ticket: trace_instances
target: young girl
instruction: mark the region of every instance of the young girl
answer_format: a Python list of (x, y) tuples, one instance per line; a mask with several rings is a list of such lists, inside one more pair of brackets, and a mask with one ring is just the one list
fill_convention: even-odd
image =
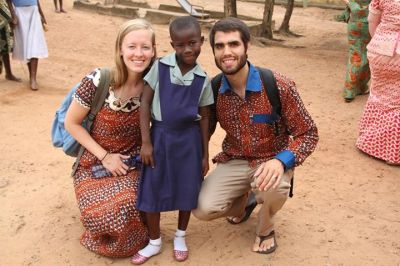
[[(191, 210), (197, 208), (197, 199), (203, 177), (208, 172), (208, 105), (213, 104), (213, 98), (210, 83), (205, 73), (196, 62), (201, 50), (204, 39), (201, 35), (201, 30), (196, 18), (188, 16), (175, 19), (170, 25), (171, 44), (176, 52), (162, 58), (155, 63), (145, 79), (150, 87), (145, 87), (141, 103), (141, 124), (142, 142), (141, 157), (144, 165), (139, 188), (138, 203), (138, 209), (145, 212), (149, 231), (150, 241), (146, 247), (133, 256), (132, 263), (141, 264), (160, 252), (161, 248), (160, 225), (160, 212), (179, 210), (179, 219), (174, 241), (174, 258), (178, 261), (184, 261), (189, 256), (185, 241), (185, 232), (190, 218)], [(151, 114), (152, 119), (151, 138), (149, 127)]]
[[(115, 65), (114, 70), (111, 74), (111, 82), (108, 96), (103, 106), (97, 114), (90, 134), (81, 125), (89, 110), (99, 83), (101, 72), (97, 69), (82, 80), (81, 84), (73, 96), (73, 100), (68, 110), (65, 121), (65, 127), (76, 140), (86, 149), (79, 161), (79, 165), (74, 176), (74, 186), (83, 225), (85, 230), (80, 241), (89, 250), (105, 256), (116, 257), (132, 256), (149, 241), (147, 230), (136, 207), (137, 194), (140, 171), (129, 167), (126, 163), (126, 159), (136, 157), (139, 153), (141, 145), (139, 114), (139, 98), (143, 90), (144, 83), (143, 77), (156, 57), (155, 44), (155, 35), (150, 23), (142, 19), (134, 19), (124, 23), (119, 29), (115, 45)], [(109, 175), (99, 177), (93, 170), (93, 166), (104, 165)]]

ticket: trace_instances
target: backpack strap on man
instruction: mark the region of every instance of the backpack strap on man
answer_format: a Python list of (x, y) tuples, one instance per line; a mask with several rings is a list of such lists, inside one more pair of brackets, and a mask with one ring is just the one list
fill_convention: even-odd
[[(99, 84), (96, 90), (94, 98), (91, 105), (90, 111), (87, 117), (86, 126), (86, 127), (90, 133), (92, 126), (94, 119), (104, 104), (106, 98), (108, 94), (110, 81), (110, 70), (107, 68), (101, 68), (100, 71), (100, 79)], [(74, 176), (75, 173), (79, 164), (79, 161), (85, 149), (82, 144), (76, 158), (76, 160), (73, 166), (73, 170), (71, 176)]]
[(281, 105), (278, 87), (277, 86), (276, 80), (274, 76), (272, 71), (269, 69), (258, 67), (257, 68), (260, 73), (263, 84), (266, 91), (267, 95), (269, 101), (272, 106), (273, 112), (275, 112), (277, 115), (281, 116)]
[[(263, 82), (264, 88), (266, 91), (268, 99), (272, 107), (272, 115), (276, 114), (276, 120), (274, 123), (275, 130), (275, 134), (278, 135), (279, 133), (279, 128), (277, 122), (277, 121), (281, 115), (282, 110), (281, 109), (281, 105), (278, 87), (277, 86), (276, 80), (274, 76), (272, 71), (269, 69), (257, 67), (260, 73)], [(291, 198), (293, 197), (294, 179), (294, 175), (291, 180), (291, 184), (289, 192), (289, 197)]]
[(269, 101), (272, 107), (271, 118), (272, 118), (276, 136), (279, 135), (279, 127), (277, 122), (279, 119), (281, 115), (281, 105), (278, 87), (277, 86), (276, 80), (274, 76), (272, 71), (269, 69), (258, 67), (256, 67), (259, 71), (263, 84), (265, 90)]
[(219, 89), (221, 85), (222, 77), (222, 73), (220, 73), (211, 79), (211, 85), (213, 93), (214, 101), (214, 102), (210, 107), (210, 112), (211, 114), (209, 118), (209, 139), (211, 136), (215, 131), (217, 123), (216, 113), (216, 109), (217, 99), (219, 93)]

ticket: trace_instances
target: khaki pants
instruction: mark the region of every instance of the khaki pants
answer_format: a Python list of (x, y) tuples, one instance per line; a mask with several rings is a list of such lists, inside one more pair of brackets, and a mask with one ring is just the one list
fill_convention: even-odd
[(255, 186), (255, 181), (253, 176), (258, 167), (253, 168), (249, 167), (248, 162), (244, 160), (232, 160), (225, 163), (219, 163), (203, 182), (199, 196), (197, 209), (193, 211), (194, 216), (201, 220), (210, 220), (227, 216), (239, 216), (243, 213), (246, 206), (248, 193), (251, 189), (255, 193), (257, 202), (262, 204), (261, 208), (258, 214), (258, 221), (256, 229), (256, 235), (261, 236), (268, 235), (273, 229), (274, 225), (272, 219), (275, 214), (281, 209), (287, 198), (290, 188), (290, 182), (293, 176), (293, 170), (289, 170), (285, 172), (277, 189), (265, 191), (260, 191)]

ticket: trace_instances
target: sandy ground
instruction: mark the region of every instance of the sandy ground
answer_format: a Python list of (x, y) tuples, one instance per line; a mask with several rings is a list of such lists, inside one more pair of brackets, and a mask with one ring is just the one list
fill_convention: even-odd
[[(252, 62), (284, 73), (296, 81), (300, 94), (319, 128), (320, 140), (316, 151), (296, 172), (294, 198), (289, 200), (276, 218), (277, 241), (280, 246), (273, 255), (258, 255), (250, 251), (254, 235), (255, 214), (245, 223), (237, 226), (229, 225), (223, 218), (208, 223), (192, 218), (187, 238), (191, 253), (189, 260), (183, 265), (400, 265), (400, 169), (360, 153), (354, 146), (357, 135), (357, 127), (367, 96), (360, 97), (350, 104), (344, 103), (341, 97), (346, 58), (346, 26), (330, 19), (337, 11), (314, 8), (295, 9), (292, 21), (292, 30), (305, 36), (298, 39), (287, 39), (286, 44), (299, 46), (303, 48), (264, 47), (252, 46), (248, 54)], [(73, 160), (51, 146), (50, 130), (54, 113), (69, 88), (95, 67), (112, 65), (113, 44), (117, 28), (125, 19), (88, 13), (72, 9), (72, 2), (66, 2), (67, 14), (54, 14), (52, 1), (47, 0), (42, 3), (50, 28), (46, 34), (50, 57), (39, 62), (39, 92), (33, 92), (27, 88), (28, 74), (25, 66), (13, 60), (13, 68), (16, 75), (23, 78), (24, 83), (16, 83), (0, 79), (0, 265), (129, 265), (129, 259), (110, 259), (89, 252), (78, 243), (82, 228), (69, 172)], [(176, 226), (177, 213), (162, 214), (163, 253), (150, 260), (147, 265), (172, 265), (172, 236)], [(170, 52), (167, 26), (155, 25), (159, 56)], [(208, 43), (203, 46), (200, 62), (211, 76), (217, 73)], [(262, 17), (263, 5), (238, 2), (239, 13)], [(218, 131), (210, 143), (212, 155), (219, 151), (224, 132)], [(222, 0), (201, 0), (193, 2), (222, 11)], [(282, 20), (284, 9), (276, 6), (275, 18), (278, 24)]]

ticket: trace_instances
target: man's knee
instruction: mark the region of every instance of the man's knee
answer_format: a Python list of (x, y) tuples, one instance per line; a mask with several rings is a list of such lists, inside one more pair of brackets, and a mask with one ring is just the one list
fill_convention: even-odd
[(194, 210), (192, 212), (195, 217), (200, 220), (209, 221), (213, 219), (214, 219), (215, 214), (218, 213), (210, 202), (202, 202), (199, 200), (197, 208)]

